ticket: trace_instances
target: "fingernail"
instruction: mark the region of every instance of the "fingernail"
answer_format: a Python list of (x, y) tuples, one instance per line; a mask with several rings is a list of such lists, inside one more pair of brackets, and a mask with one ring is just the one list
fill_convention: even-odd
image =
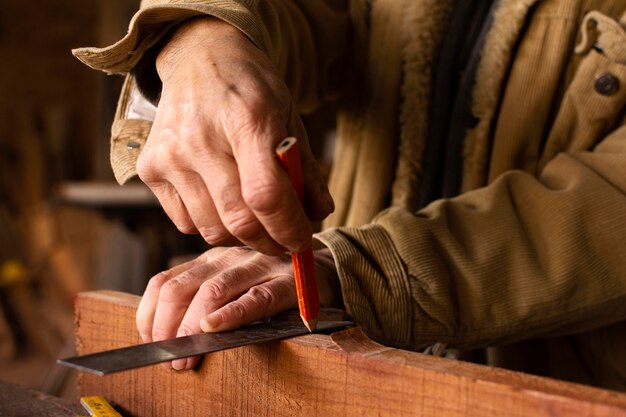
[(173, 369), (178, 371), (186, 369), (187, 365), (187, 359), (178, 359), (173, 361), (172, 360), (172, 365), (171, 365)]
[(200, 327), (203, 332), (209, 332), (209, 326), (205, 318), (200, 321)]

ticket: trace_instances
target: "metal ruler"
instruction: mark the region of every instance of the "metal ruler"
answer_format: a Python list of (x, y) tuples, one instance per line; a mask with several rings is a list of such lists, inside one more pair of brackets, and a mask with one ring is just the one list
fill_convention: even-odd
[[(268, 323), (260, 323), (247, 326), (232, 331), (217, 333), (205, 333), (138, 345), (59, 360), (60, 364), (72, 367), (99, 375), (103, 375), (187, 357), (200, 355), (208, 353), (246, 345), (283, 339), (310, 333), (301, 321), (275, 321)], [(320, 321), (317, 325), (317, 332), (323, 332), (350, 327), (354, 324), (349, 321)]]

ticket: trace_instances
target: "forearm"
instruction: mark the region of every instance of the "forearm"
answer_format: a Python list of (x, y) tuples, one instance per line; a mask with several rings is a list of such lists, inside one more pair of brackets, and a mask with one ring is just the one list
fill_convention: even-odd
[[(142, 84), (159, 82), (153, 71), (154, 63), (157, 53), (151, 48), (163, 46), (160, 42), (164, 36), (193, 18), (201, 16), (211, 16), (228, 23), (240, 30), (253, 44), (264, 52), (287, 84), (299, 111), (311, 111), (322, 100), (336, 95), (341, 85), (343, 62), (349, 42), (349, 21), (346, 0), (295, 1), (281, 0), (256, 2), (239, 0), (221, 1), (206, 0), (194, 1), (151, 0), (142, 2), (142, 6), (131, 22), (128, 35), (115, 44), (105, 48), (82, 48), (74, 50), (74, 54), (82, 61), (93, 68), (112, 73), (128, 73), (139, 65), (141, 69), (139, 77), (147, 80)], [(160, 86), (150, 86), (149, 90), (158, 90)], [(144, 57), (149, 61), (139, 64)]]
[(333, 251), (337, 264), (346, 306), (372, 336), (384, 342), (402, 346), (413, 346), (440, 341), (466, 347), (493, 345), (530, 337), (556, 335), (578, 332), (626, 319), (626, 261), (623, 255), (623, 242), (626, 235), (626, 180), (624, 174), (626, 163), (626, 135), (623, 129), (604, 141), (595, 151), (559, 156), (549, 164), (539, 179), (520, 172), (509, 172), (489, 186), (450, 200), (438, 201), (415, 215), (395, 208), (380, 215), (374, 224), (366, 228), (332, 231), (320, 237)]
[[(300, 5), (290, 1), (260, 3), (252, 12), (258, 19), (256, 24), (263, 35), (263, 41), (248, 37), (244, 31), (225, 20), (215, 18), (186, 20), (172, 30), (173, 35), (160, 44), (155, 46), (156, 51), (150, 51), (143, 60), (138, 63), (135, 72), (140, 86), (145, 85), (144, 91), (158, 90), (163, 77), (156, 79), (152, 73), (155, 65), (153, 56), (157, 56), (156, 64), (162, 61), (160, 75), (173, 61), (162, 57), (166, 55), (180, 55), (187, 50), (213, 55), (213, 63), (223, 57), (227, 59), (238, 56), (244, 66), (246, 60), (245, 47), (240, 48), (245, 38), (264, 52), (274, 69), (285, 82), (299, 112), (308, 112), (315, 108), (321, 100), (331, 97), (337, 93), (343, 73), (339, 70), (347, 40), (347, 27), (346, 16), (326, 4), (320, 3), (313, 7), (306, 2)], [(178, 65), (171, 65), (177, 71)]]

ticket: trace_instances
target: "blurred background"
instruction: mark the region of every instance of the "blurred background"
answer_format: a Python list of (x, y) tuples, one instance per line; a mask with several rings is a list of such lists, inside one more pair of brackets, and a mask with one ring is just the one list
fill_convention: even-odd
[(197, 251), (202, 245), (195, 236), (182, 236), (167, 220), (150, 192), (139, 182), (121, 188), (114, 182), (109, 163), (109, 130), (122, 80), (122, 76), (110, 76), (88, 69), (70, 54), (73, 47), (109, 45), (125, 35), (131, 15), (138, 9), (138, 0), (113, 1), (109, 0), (0, 1), (0, 379), (68, 398), (74, 398), (74, 373), (55, 364), (57, 358), (73, 354), (73, 300), (79, 291), (105, 288), (141, 294), (150, 276), (165, 268), (170, 260), (181, 254)]
[[(75, 372), (56, 364), (56, 359), (74, 355), (73, 301), (78, 292), (95, 289), (109, 289), (141, 294), (149, 278), (170, 265), (206, 249), (200, 237), (181, 235), (168, 220), (149, 190), (138, 181), (122, 187), (115, 183), (109, 163), (109, 132), (123, 78), (92, 71), (72, 56), (71, 49), (86, 46), (105, 46), (116, 42), (126, 33), (130, 19), (139, 6), (139, 0), (28, 0), (14, 1), (2, 0), (0, 8), (0, 379), (62, 397), (75, 399)], [(304, 119), (317, 157), (332, 158), (332, 147), (334, 110), (331, 105)], [(327, 174), (330, 163), (322, 163), (322, 171)]]

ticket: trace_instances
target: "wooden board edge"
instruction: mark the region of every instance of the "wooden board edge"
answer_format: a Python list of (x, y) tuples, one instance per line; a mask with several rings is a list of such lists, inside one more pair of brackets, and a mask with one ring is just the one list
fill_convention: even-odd
[[(410, 374), (417, 370), (432, 375), (436, 380), (437, 375), (454, 376), (471, 384), (488, 385), (495, 387), (494, 391), (519, 392), (525, 396), (545, 399), (552, 403), (564, 403), (591, 407), (603, 411), (597, 415), (616, 416), (626, 416), (626, 394), (618, 392), (497, 368), (433, 356), (384, 346), (371, 341), (358, 327), (330, 335), (316, 334), (302, 336), (278, 342), (278, 346), (288, 349), (300, 345), (326, 350), (329, 354), (345, 356), (347, 362), (355, 366), (375, 369), (378, 365), (388, 369), (403, 369), (403, 374)], [(122, 309), (124, 314), (131, 314), (137, 307), (140, 297), (115, 291), (94, 291), (80, 294), (78, 298), (77, 311), (84, 302), (91, 306), (95, 303), (115, 304)]]

